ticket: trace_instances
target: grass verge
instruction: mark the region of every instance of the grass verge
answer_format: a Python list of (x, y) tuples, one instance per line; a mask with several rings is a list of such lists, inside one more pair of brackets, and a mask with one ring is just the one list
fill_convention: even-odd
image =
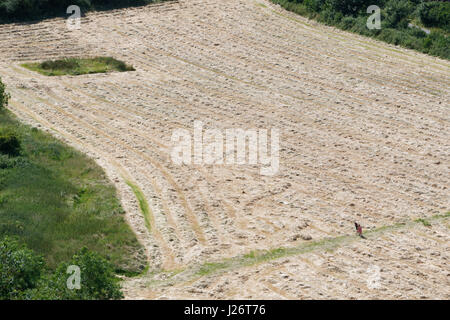
[(151, 215), (150, 208), (144, 195), (140, 188), (136, 185), (130, 181), (127, 180), (126, 182), (129, 187), (130, 185), (130, 187), (138, 200), (140, 209), (143, 214), (146, 226), (149, 232), (151, 232)]
[(33, 63), (25, 63), (21, 65), (28, 69), (47, 76), (78, 75), (100, 73), (104, 73), (116, 71), (120, 72), (135, 71), (133, 67), (111, 57), (96, 57), (94, 58), (65, 58), (60, 60), (56, 60)]

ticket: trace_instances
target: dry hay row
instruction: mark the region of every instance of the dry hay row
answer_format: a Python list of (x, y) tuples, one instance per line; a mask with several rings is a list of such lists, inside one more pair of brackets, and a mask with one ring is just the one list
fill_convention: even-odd
[(167, 72), (167, 69), (166, 70)]
[[(404, 123), (407, 123), (405, 120)], [(336, 110), (336, 109), (335, 108), (335, 110)], [(439, 120), (440, 120), (440, 119), (439, 118)], [(410, 122), (409, 121), (409, 123), (410, 123)], [(426, 135), (426, 134), (425, 133), (425, 135)]]
[[(399, 120), (396, 119), (397, 123), (398, 122), (402, 121), (401, 122), (404, 126), (404, 124), (408, 124), (411, 125), (411, 122), (410, 121), (406, 122), (408, 121), (403, 121)], [(340, 110), (335, 108), (334, 111), (338, 111)], [(442, 122), (441, 118), (440, 118), (437, 120)], [(360, 100), (357, 102), (361, 102), (360, 103), (364, 101)], [(390, 119), (386, 116), (385, 117), (386, 119)], [(391, 122), (393, 121), (391, 117)], [(425, 135), (427, 135), (426, 133)]]
[[(310, 57), (311, 55), (324, 62), (330, 65), (330, 60), (334, 60), (333, 68), (339, 65), (336, 61), (343, 62), (335, 57), (341, 57), (338, 52), (334, 52), (330, 53), (326, 52), (323, 55), (317, 56), (315, 51), (307, 48), (303, 41), (299, 47), (299, 43), (290, 44), (288, 48), (281, 45), (284, 39), (277, 38), (277, 43), (273, 42), (271, 38), (267, 37), (262, 40), (262, 36), (267, 33), (274, 35), (280, 32), (281, 26), (275, 26), (270, 23), (259, 23), (252, 25), (252, 32), (248, 32), (248, 28), (240, 28), (238, 32), (233, 32), (233, 29), (230, 30), (230, 25), (244, 23), (236, 18), (230, 17), (226, 20), (229, 24), (226, 29), (215, 23), (215, 34), (210, 36), (206, 42), (207, 33), (197, 32), (187, 31), (181, 34), (182, 29), (178, 27), (169, 27), (166, 21), (161, 21), (157, 26), (154, 21), (143, 23), (138, 23), (128, 22), (129, 25), (137, 27), (144, 25), (140, 28), (156, 27), (169, 31), (162, 34), (176, 34), (182, 36), (185, 40), (189, 39), (189, 43), (201, 44), (194, 39), (198, 38), (211, 45), (214, 41), (220, 35), (221, 40), (229, 41), (236, 45), (243, 41), (245, 44), (241, 46), (233, 45), (233, 51), (242, 48), (250, 48), (257, 53), (253, 55), (251, 59), (245, 61), (250, 63), (256, 61), (260, 58), (274, 52), (280, 53), (283, 58), (289, 56), (297, 58), (300, 55), (291, 53), (300, 50), (307, 51), (300, 56), (306, 61), (313, 61)], [(374, 80), (373, 75), (369, 77), (363, 79), (367, 81), (372, 81), (379, 84), (384, 80), (378, 77), (378, 81)], [(203, 23), (205, 28), (213, 22), (200, 20), (196, 23), (196, 27)], [(250, 52), (247, 50), (238, 52), (243, 60)], [(405, 84), (405, 74), (401, 74), (395, 79)], [(345, 72), (352, 71), (352, 65), (344, 64)], [(360, 77), (364, 74), (360, 69), (353, 73)], [(220, 44), (215, 48), (215, 52), (223, 51)], [(427, 86), (422, 83), (420, 87), (424, 92)], [(249, 40), (259, 35), (257, 42)], [(278, 59), (277, 64), (282, 63), (283, 59)], [(289, 35), (297, 33), (289, 32)], [(142, 30), (141, 35), (146, 30)], [(283, 72), (289, 72), (284, 69)], [(392, 75), (391, 71), (388, 75)], [(371, 64), (374, 63), (372, 59)], [(308, 80), (314, 80), (313, 78)]]
[[(364, 101), (360, 99), (358, 100), (353, 100), (359, 103), (363, 102)], [(375, 101), (375, 98), (373, 98), (372, 101), (374, 102), (378, 100), (379, 100), (378, 97)], [(437, 117), (438, 122), (439, 121), (442, 121), (442, 119)], [(192, 56), (199, 56), (199, 54), (195, 54)], [(310, 80), (314, 82), (314, 80), (312, 79), (308, 79)], [(335, 97), (338, 95), (333, 95), (331, 96)], [(403, 123), (410, 123), (405, 121), (404, 121)], [(322, 85), (323, 85), (323, 83), (319, 83)], [(219, 51), (219, 49), (215, 50), (218, 51)], [(434, 115), (431, 116), (435, 117)], [(264, 66), (267, 67), (267, 66), (268, 65)], [(296, 79), (299, 80), (299, 78)], [(122, 35), (124, 35), (123, 33)], [(151, 49), (153, 49), (152, 47)], [(405, 102), (407, 102), (406, 100)]]
[[(117, 89), (119, 89), (118, 87)], [(305, 171), (304, 169), (303, 171)], [(178, 101), (178, 103), (179, 103), (179, 102)], [(364, 210), (363, 211), (364, 213)]]
[[(264, 24), (260, 24), (261, 20), (255, 19), (256, 24), (252, 23), (252, 27), (257, 26), (262, 26), (259, 30), (252, 28), (252, 33), (248, 33), (248, 28), (243, 24), (247, 21), (254, 21), (249, 17), (245, 20), (239, 19), (239, 17), (227, 16), (226, 17), (227, 26), (234, 25), (243, 25), (243, 27), (238, 29), (220, 29), (226, 35), (230, 35), (231, 37), (225, 40), (236, 40), (234, 36), (245, 39), (253, 38), (259, 35), (272, 34), (276, 35), (278, 33), (286, 27), (284, 23), (280, 25), (276, 25), (277, 23), (281, 23), (282, 20), (277, 20)], [(283, 38), (277, 38), (277, 43), (272, 43), (272, 46), (263, 47), (269, 49), (269, 51), (276, 50), (280, 47), (280, 44), (285, 36), (299, 34), (291, 30), (288, 32), (284, 32)], [(327, 61), (329, 59), (333, 59), (337, 56), (340, 56), (338, 52), (332, 52), (332, 54), (325, 52), (325, 54), (318, 57), (317, 58)], [(266, 37), (266, 38), (255, 46), (245, 46), (245, 48), (252, 48), (252, 50), (259, 49), (259, 47), (265, 43), (270, 43), (271, 38)], [(210, 21), (199, 20), (195, 22), (197, 27), (203, 22), (205, 27), (214, 22)], [(255, 10), (251, 10), (252, 8), (247, 8), (246, 14), (251, 15), (252, 18), (257, 15)], [(288, 50), (292, 50), (292, 48), (303, 49), (303, 46), (298, 47), (298, 42), (296, 46), (291, 46), (291, 49), (284, 49)], [(162, 23), (165, 25), (158, 25), (158, 29), (167, 25), (167, 21)], [(199, 32), (202, 38), (208, 34)], [(219, 29), (220, 26), (218, 23), (215, 23), (215, 28)], [(171, 31), (177, 32), (180, 28), (176, 28)], [(149, 27), (153, 26), (154, 22), (152, 20), (152, 24), (146, 25)], [(308, 54), (301, 57), (308, 59)], [(223, 35), (219, 32), (216, 32), (215, 35)], [(225, 10), (220, 10), (219, 14), (225, 12)], [(220, 22), (224, 22), (224, 19), (220, 19)], [(310, 50), (309, 53), (317, 53)], [(403, 73), (401, 79), (405, 78)], [(230, 31), (237, 30), (237, 33)], [(299, 25), (296, 25), (296, 29), (298, 29)], [(195, 13), (193, 17), (197, 17)], [(254, 58), (258, 58), (257, 54)], [(196, 34), (191, 32), (191, 35)], [(266, 54), (266, 51), (261, 51)], [(255, 7), (259, 8), (261, 7), (257, 6)], [(283, 53), (287, 53), (284, 50)]]

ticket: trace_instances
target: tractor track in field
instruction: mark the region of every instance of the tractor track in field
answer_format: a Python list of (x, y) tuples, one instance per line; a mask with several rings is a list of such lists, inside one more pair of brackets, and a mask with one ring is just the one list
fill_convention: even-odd
[[(309, 242), (302, 236), (311, 236), (314, 242), (348, 235), (355, 220), (370, 230), (447, 212), (450, 206), (450, 134), (450, 62), (396, 47), (324, 26), (288, 12), (265, 0), (180, 0), (142, 7), (91, 13), (82, 18), (80, 30), (68, 31), (64, 19), (56, 18), (30, 24), (0, 25), (0, 75), (12, 94), (9, 108), (23, 120), (47, 130), (96, 159), (117, 187), (129, 222), (146, 248), (150, 267), (148, 274), (125, 282), (127, 298), (280, 298), (285, 299), (337, 297), (346, 298), (392, 297), (397, 298), (448, 297), (448, 220), (436, 220), (431, 228), (419, 227), (396, 230), (366, 242), (352, 241), (330, 253), (322, 250), (284, 257), (196, 277), (190, 274), (209, 261), (230, 261), (254, 250), (301, 247)], [(258, 166), (176, 166), (171, 160), (171, 136), (174, 129), (193, 130), (194, 120), (201, 120), (206, 128), (281, 129), (280, 170), (274, 177), (260, 176)], [(135, 72), (55, 77), (46, 77), (22, 68), (20, 63), (60, 58), (99, 55), (112, 56), (133, 65)], [(370, 265), (381, 265), (383, 289), (368, 290), (363, 274)], [(148, 203), (149, 211), (145, 219), (135, 193), (137, 189)], [(419, 293), (411, 284), (408, 275), (423, 289)], [(427, 260), (414, 271), (415, 260)], [(409, 255), (415, 259), (398, 258)]]

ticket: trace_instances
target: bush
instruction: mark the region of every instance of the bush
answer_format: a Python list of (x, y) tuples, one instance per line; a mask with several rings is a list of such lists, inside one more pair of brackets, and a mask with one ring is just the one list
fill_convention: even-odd
[(429, 49), (428, 53), (432, 55), (445, 57), (450, 60), (450, 38), (442, 32), (436, 31), (431, 31), (431, 32), (426, 39), (430, 42)]
[(371, 5), (374, 4), (374, 0), (327, 0), (327, 3), (332, 10), (340, 12), (344, 15), (355, 15), (358, 13), (362, 12), (366, 13), (367, 8)]
[(352, 28), (356, 23), (356, 19), (355, 18), (350, 16), (345, 16), (340, 22), (338, 26), (344, 30), (348, 30)]
[(391, 0), (386, 3), (384, 12), (383, 19), (385, 27), (392, 28), (401, 28), (403, 29), (408, 27), (408, 22), (407, 18), (411, 15), (414, 10), (412, 3), (408, 0)]
[(17, 134), (13, 130), (9, 129), (4, 129), (0, 130), (0, 153), (3, 154), (11, 156), (17, 156), (20, 154), (21, 148), (20, 140)]
[(389, 28), (383, 28), (380, 33), (379, 38), (384, 41), (391, 44), (398, 45), (402, 42), (404, 36), (403, 33), (395, 29)]
[(17, 240), (6, 237), (0, 241), (0, 299), (7, 299), (9, 300), (19, 298), (24, 291), (35, 287), (40, 277), (44, 267), (44, 262), (42, 257), (37, 255), (31, 250), (20, 244)]
[[(0, 300), (28, 299), (39, 300), (92, 300), (96, 299), (103, 300), (124, 298), (117, 280), (113, 272), (112, 266), (104, 259), (97, 254), (89, 251), (85, 248), (81, 249), (79, 253), (73, 256), (70, 262), (60, 264), (54, 273), (46, 273), (45, 263), (43, 258), (21, 244), (15, 239), (5, 237), (0, 243)], [(70, 276), (67, 272), (70, 265), (78, 266), (80, 270), (80, 288), (69, 289), (67, 284)]]
[(435, 1), (431, 2), (422, 3), (419, 10), (419, 15), (422, 22), (425, 26), (430, 27), (439, 27), (444, 29), (450, 32), (450, 2), (444, 2)]
[(303, 3), (309, 11), (314, 12), (320, 12), (324, 6), (326, 2), (326, 0), (304, 0)]
[(320, 21), (328, 25), (335, 25), (340, 22), (343, 17), (343, 16), (341, 12), (337, 12), (329, 8), (325, 8), (327, 9), (322, 10), (319, 15), (319, 21)]
[(5, 91), (6, 89), (4, 84), (2, 82), (0, 77), (0, 110), (5, 107), (7, 106), (9, 99), (9, 94)]
[[(84, 247), (79, 253), (75, 255), (70, 262), (61, 264), (54, 274), (43, 277), (39, 283), (36, 289), (28, 291), (25, 295), (25, 299), (42, 300), (56, 299), (61, 300), (92, 300), (96, 299), (101, 300), (118, 299), (122, 299), (123, 297), (118, 280), (114, 275), (112, 266), (104, 259), (97, 254), (89, 251)], [(80, 267), (80, 288), (69, 289), (67, 285), (69, 275), (67, 272), (69, 266), (73, 265)]]

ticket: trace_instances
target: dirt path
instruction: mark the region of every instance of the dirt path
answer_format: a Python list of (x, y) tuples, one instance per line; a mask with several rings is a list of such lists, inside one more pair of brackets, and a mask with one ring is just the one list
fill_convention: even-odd
[[(391, 255), (414, 251), (416, 247), (435, 240), (436, 248), (420, 252), (439, 272), (430, 277), (428, 266), (421, 271), (427, 276), (417, 279), (429, 297), (445, 297), (445, 290), (433, 294), (432, 288), (445, 289), (448, 283), (448, 225), (437, 224), (442, 239), (428, 239), (429, 231), (387, 235), (388, 239), (380, 239), (380, 251), (355, 243), (355, 250), (368, 251), (389, 269), (394, 283), (386, 282), (386, 291), (359, 292), (343, 289), (337, 284), (346, 276), (355, 253), (349, 248), (316, 257), (288, 258), (289, 262), (269, 262), (281, 267), (263, 275), (264, 264), (224, 276), (208, 277), (193, 284), (193, 292), (189, 292), (190, 285), (182, 282), (164, 292), (146, 283), (164, 276), (166, 270), (185, 270), (207, 261), (220, 261), (256, 250), (297, 246), (303, 243), (302, 236), (310, 236), (315, 240), (351, 234), (355, 219), (369, 229), (444, 213), (449, 210), (450, 154), (449, 114), (450, 100), (450, 63), (445, 61), (326, 27), (287, 12), (264, 0), (181, 0), (160, 5), (88, 14), (82, 21), (82, 30), (68, 31), (64, 20), (54, 19), (28, 25), (0, 25), (0, 75), (12, 93), (11, 110), (24, 120), (47, 129), (95, 158), (116, 184), (130, 223), (147, 249), (151, 268), (147, 277), (132, 280), (126, 285), (128, 297), (240, 297), (279, 298), (395, 296), (396, 292), (402, 297), (421, 297), (409, 292), (405, 273), (392, 265)], [(194, 120), (201, 120), (208, 129), (244, 128), (280, 129), (280, 171), (273, 177), (260, 175), (258, 166), (176, 166), (170, 159), (172, 131), (180, 127), (192, 132)], [(136, 72), (48, 78), (22, 68), (19, 63), (60, 57), (110, 55), (134, 65)], [(147, 229), (135, 195), (127, 183), (131, 182), (142, 192), (150, 209), (151, 229)], [(330, 259), (342, 273), (324, 268), (310, 269), (314, 259)], [(311, 282), (293, 287), (289, 274), (311, 277)], [(239, 277), (252, 279), (248, 293), (240, 291)], [(200, 290), (204, 280), (219, 291)], [(328, 285), (319, 289), (314, 283), (323, 281)]]

